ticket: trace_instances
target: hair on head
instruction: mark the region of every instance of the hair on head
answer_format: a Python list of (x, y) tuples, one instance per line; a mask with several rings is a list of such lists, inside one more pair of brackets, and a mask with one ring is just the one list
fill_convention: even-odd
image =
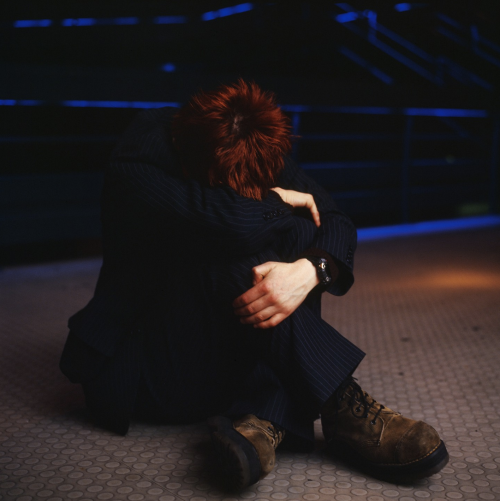
[(180, 154), (184, 175), (189, 178), (205, 182), (212, 186), (223, 184), (228, 185), (241, 195), (259, 200), (265, 197), (271, 187), (275, 186), (279, 175), (284, 167), (284, 156), (291, 151), (291, 133), (290, 120), (277, 105), (274, 93), (262, 91), (257, 84), (239, 79), (236, 83), (222, 86), (214, 91), (197, 93), (173, 118), (172, 131), (176, 146)]

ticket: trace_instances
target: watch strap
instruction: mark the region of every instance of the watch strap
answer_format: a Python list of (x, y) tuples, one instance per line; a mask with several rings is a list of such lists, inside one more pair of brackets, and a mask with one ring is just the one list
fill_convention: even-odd
[(310, 261), (315, 267), (318, 278), (320, 282), (319, 286), (324, 290), (332, 283), (332, 278), (330, 274), (328, 262), (326, 259), (318, 256), (307, 255), (303, 257)]

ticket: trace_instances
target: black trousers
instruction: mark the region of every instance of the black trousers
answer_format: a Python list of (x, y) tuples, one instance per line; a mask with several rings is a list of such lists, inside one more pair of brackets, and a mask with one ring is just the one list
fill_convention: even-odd
[(190, 285), (191, 291), (189, 299), (193, 306), (193, 316), (178, 315), (181, 306), (178, 301), (186, 301), (186, 295), (175, 295), (175, 280), (167, 292), (145, 316), (140, 325), (124, 342), (116, 356), (105, 361), (98, 376), (83, 384), (88, 407), (101, 422), (122, 433), (126, 431), (131, 416), (135, 413), (174, 423), (199, 421), (219, 412), (234, 417), (249, 413), (278, 424), (295, 436), (313, 443), (313, 422), (318, 416), (322, 406), (344, 379), (354, 371), (365, 354), (321, 319), (321, 295), (313, 291), (296, 311), (274, 328), (262, 330), (241, 324), (232, 311), (231, 302), (252, 286), (251, 268), (268, 261), (292, 262), (309, 247), (317, 229), (311, 221), (298, 217), (295, 230), (282, 235), (267, 249), (257, 254), (231, 259), (208, 258), (182, 274), (178, 287)]

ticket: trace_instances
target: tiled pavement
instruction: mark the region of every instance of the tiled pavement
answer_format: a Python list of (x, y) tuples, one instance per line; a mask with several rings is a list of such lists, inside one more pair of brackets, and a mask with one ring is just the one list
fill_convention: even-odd
[(374, 501), (391, 500), (500, 500), (500, 229), (474, 231), (363, 243), (358, 250), (356, 265), (357, 282), (350, 293), (342, 298), (325, 297), (323, 317), (368, 353), (356, 374), (363, 388), (380, 401), (410, 417), (426, 420), (439, 431), (450, 452), (450, 462), (440, 473), (411, 485), (393, 485), (367, 476), (324, 454), (319, 422), (317, 426), (317, 448), (311, 455), (278, 450), (278, 465), (270, 476), (240, 494), (223, 492), (212, 478), (210, 448), (206, 425), (168, 426), (134, 423), (127, 437), (116, 436), (92, 425), (87, 418), (80, 389), (70, 384), (58, 371), (58, 358), (65, 338), (67, 318), (90, 299), (100, 262), (90, 261), (0, 270), (0, 500), (127, 500), (196, 501), (221, 499)]

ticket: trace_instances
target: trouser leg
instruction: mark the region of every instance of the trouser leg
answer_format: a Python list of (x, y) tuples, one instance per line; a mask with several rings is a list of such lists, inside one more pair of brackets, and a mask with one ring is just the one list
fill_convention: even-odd
[(296, 435), (308, 440), (313, 440), (313, 421), (319, 417), (319, 413), (323, 405), (345, 379), (352, 374), (364, 356), (363, 352), (342, 336), (332, 327), (321, 319), (317, 313), (306, 304), (302, 304), (295, 312), (273, 329), (272, 333), (263, 332), (259, 337), (261, 345), (259, 360), (241, 386), (240, 391), (229, 412), (232, 417), (249, 413), (278, 424)]
[[(249, 413), (278, 424), (297, 435), (308, 440), (313, 440), (313, 422), (319, 415), (321, 407), (337, 388), (356, 368), (364, 356), (362, 351), (345, 338), (321, 318), (321, 295), (312, 292), (298, 309), (274, 328), (260, 331), (248, 326), (242, 326), (257, 355), (257, 360), (252, 370), (242, 382), (235, 400), (228, 413), (233, 416)], [(298, 219), (295, 230), (283, 236), (278, 246), (258, 258), (269, 261), (293, 261), (310, 246), (317, 230), (313, 223), (304, 219)], [(231, 271), (233, 277), (246, 272), (250, 264), (249, 259), (233, 264)]]

